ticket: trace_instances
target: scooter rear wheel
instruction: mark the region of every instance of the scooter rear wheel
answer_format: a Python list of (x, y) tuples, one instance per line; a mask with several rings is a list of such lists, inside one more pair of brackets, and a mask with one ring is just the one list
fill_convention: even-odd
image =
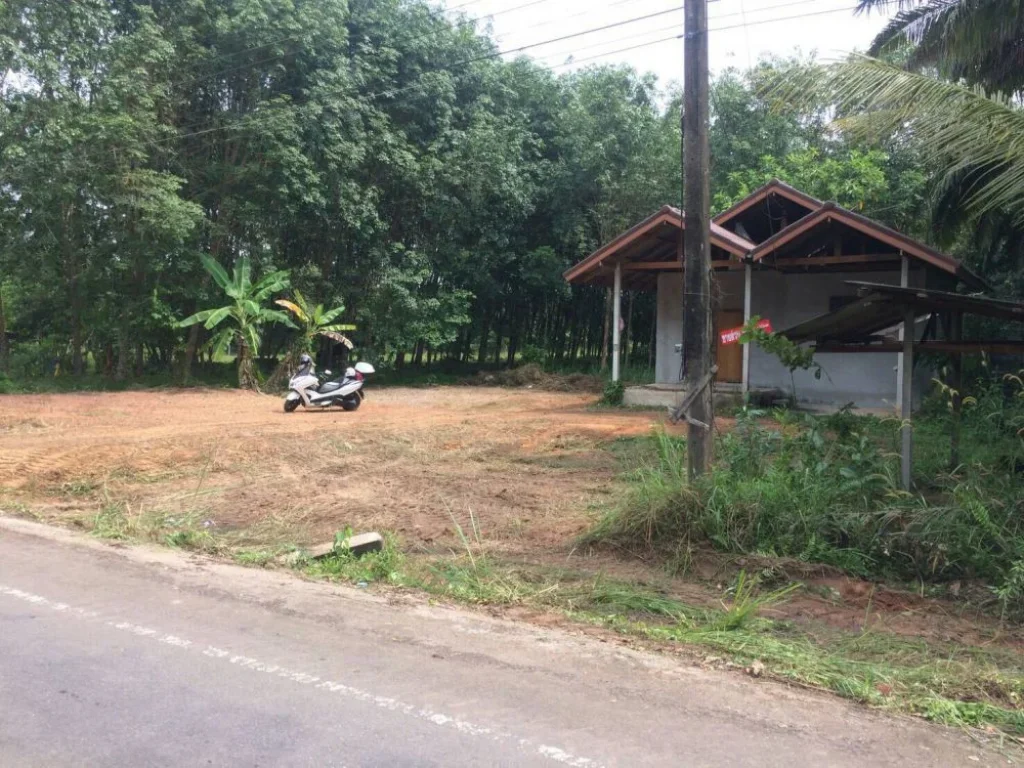
[(341, 406), (346, 411), (354, 411), (358, 409), (363, 399), (357, 395), (352, 397), (341, 400)]

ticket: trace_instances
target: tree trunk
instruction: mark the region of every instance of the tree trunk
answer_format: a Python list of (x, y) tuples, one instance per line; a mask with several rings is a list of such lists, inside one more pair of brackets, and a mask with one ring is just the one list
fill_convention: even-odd
[(126, 326), (126, 319), (122, 317), (118, 330), (118, 349), (117, 364), (114, 378), (118, 381), (123, 381), (127, 378), (128, 370), (128, 332)]
[(482, 321), (481, 334), (478, 347), (477, 358), (477, 363), (482, 366), (486, 361), (487, 346), (490, 332), (490, 315), (485, 312)]
[(10, 356), (9, 343), (7, 335), (7, 323), (5, 307), (3, 295), (3, 286), (0, 282), (0, 371), (5, 373), (9, 371), (10, 363)]
[(243, 340), (240, 337), (237, 342), (238, 348), (238, 376), (240, 388), (255, 391), (259, 391), (259, 385), (253, 358), (251, 352)]
[(180, 379), (183, 384), (188, 384), (192, 375), (192, 369), (199, 343), (200, 325), (202, 325), (198, 323), (190, 327), (183, 360)]
[(516, 320), (517, 314), (514, 310), (511, 315), (512, 319), (510, 330), (506, 360), (507, 366), (510, 368), (514, 366), (516, 354), (518, 350), (521, 324)]
[(459, 363), (468, 363), (471, 355), (472, 339), (472, 324), (468, 324), (464, 330), (464, 337), (459, 359)]

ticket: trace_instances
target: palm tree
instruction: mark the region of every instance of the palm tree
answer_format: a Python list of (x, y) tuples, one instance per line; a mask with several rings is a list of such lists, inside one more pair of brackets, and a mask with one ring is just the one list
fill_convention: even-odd
[(213, 337), (210, 343), (215, 353), (225, 351), (232, 342), (239, 348), (237, 356), (239, 387), (258, 391), (258, 378), (254, 362), (261, 343), (263, 325), (270, 323), (281, 323), (291, 327), (295, 327), (286, 313), (263, 306), (270, 296), (289, 287), (288, 271), (278, 271), (267, 275), (254, 285), (251, 276), (251, 264), (247, 257), (239, 258), (230, 277), (221, 264), (207, 254), (200, 256), (205, 269), (232, 302), (224, 306), (199, 312), (178, 323), (178, 328), (202, 323), (208, 331), (226, 323)]
[(1024, 85), (1024, 17), (1019, 0), (859, 0), (858, 13), (896, 9), (897, 13), (872, 43), (869, 54), (875, 57), (904, 59), (904, 67), (916, 71), (933, 70), (952, 81), (982, 86), (991, 92), (1019, 93)]
[(833, 103), (841, 116), (837, 123), (846, 130), (866, 138), (889, 138), (896, 136), (915, 143), (944, 170), (938, 191), (948, 199), (955, 199), (974, 216), (1006, 213), (1019, 226), (1024, 226), (1024, 113), (1015, 99), (985, 92), (982, 87), (950, 82), (925, 74), (909, 71), (873, 58), (857, 56), (774, 84), (773, 96), (786, 102), (814, 106)]

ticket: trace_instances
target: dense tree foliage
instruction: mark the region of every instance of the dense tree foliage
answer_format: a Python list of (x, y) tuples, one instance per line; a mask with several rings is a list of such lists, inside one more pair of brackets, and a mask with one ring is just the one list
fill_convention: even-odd
[[(406, 0), (0, 0), (0, 362), (21, 375), (90, 368), (122, 379), (152, 368), (185, 376), (214, 336), (204, 321), (183, 329), (179, 320), (223, 304), (224, 288), (200, 262), (204, 254), (227, 273), (245, 259), (256, 276), (287, 271), (291, 285), (316, 305), (347, 308), (334, 322), (358, 325), (354, 337), (362, 355), (400, 366), (439, 358), (504, 363), (523, 357), (564, 361), (599, 358), (607, 330), (605, 291), (565, 285), (562, 270), (663, 203), (680, 203), (679, 92), (622, 66), (601, 66), (559, 75), (524, 59), (506, 60), (473, 22)], [(902, 144), (871, 151), (832, 133), (821, 109), (773, 110), (760, 94), (764, 81), (801, 62), (771, 61), (748, 72), (726, 71), (713, 82), (713, 191), (721, 208), (773, 175), (910, 230), (923, 220), (925, 169)], [(650, 361), (653, 296), (626, 298), (626, 355), (641, 365)], [(262, 325), (259, 355), (276, 358), (293, 346), (295, 333), (283, 324)], [(291, 295), (285, 291), (262, 297), (263, 306)]]

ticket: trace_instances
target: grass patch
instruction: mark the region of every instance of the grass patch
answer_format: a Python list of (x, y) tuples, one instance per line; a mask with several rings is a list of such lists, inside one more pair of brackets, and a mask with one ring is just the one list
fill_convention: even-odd
[(344, 546), (340, 546), (339, 542), (351, 535), (350, 531), (336, 534), (336, 543), (334, 551), (326, 557), (311, 559), (300, 554), (296, 561), (296, 565), (309, 576), (349, 582), (364, 585), (375, 582), (381, 582), (399, 585), (406, 583), (401, 570), (404, 562), (404, 558), (393, 537), (386, 535), (383, 549), (357, 556)]
[(950, 726), (993, 727), (1015, 735), (1024, 734), (1024, 663), (1014, 652), (915, 641), (875, 632), (853, 634), (827, 628), (809, 629), (763, 617), (761, 610), (784, 599), (800, 585), (764, 592), (755, 580), (744, 576), (724, 597), (720, 608), (695, 607), (656, 590), (604, 579), (584, 579), (577, 573), (550, 573), (497, 563), (489, 559), (461, 557), (457, 560), (428, 563), (429, 578), (403, 577), (400, 581), (464, 603), (526, 606), (563, 612), (570, 619), (607, 628), (627, 636), (681, 645), (718, 657), (724, 665), (750, 669), (769, 678), (831, 692), (874, 707), (913, 714)]
[(231, 556), (235, 563), (249, 567), (265, 567), (273, 562), (284, 553), (282, 549), (242, 549), (231, 552)]
[(221, 543), (215, 538), (206, 522), (198, 514), (166, 514), (132, 509), (128, 502), (109, 502), (91, 519), (90, 532), (96, 537), (110, 540), (160, 543), (170, 547), (215, 554), (222, 549)]
[[(753, 669), (765, 677), (824, 690), (882, 709), (912, 713), (947, 725), (995, 727), (1012, 734), (1024, 734), (1024, 661), (1012, 652), (908, 640), (877, 632), (847, 633), (830, 628), (798, 626), (764, 617), (766, 607), (785, 600), (799, 585), (763, 588), (759, 578), (742, 573), (732, 585), (722, 590), (720, 606), (694, 606), (656, 588), (573, 571), (509, 564), (487, 553), (478, 521), (471, 513), (464, 526), (451, 515), (462, 548), (446, 556), (405, 557), (393, 535), (386, 536), (384, 549), (358, 557), (342, 547), (327, 557), (314, 560), (298, 555), (293, 566), (308, 577), (366, 585), (378, 583), (423, 590), (435, 596), (465, 604), (531, 607), (542, 611), (562, 613), (567, 619), (608, 629), (629, 637), (684, 646), (720, 659), (721, 664)], [(198, 519), (135, 512), (125, 503), (107, 505), (93, 520), (93, 534), (111, 539), (152, 541), (171, 546), (215, 552), (226, 551)], [(267, 566), (288, 548), (240, 548), (231, 554), (236, 563), (253, 566)]]
[(627, 474), (628, 491), (581, 540), (586, 545), (610, 543), (619, 548), (657, 550), (685, 565), (687, 553), (697, 546), (745, 555), (788, 559), (836, 567), (857, 576), (933, 584), (959, 580), (984, 582), (991, 587), (991, 600), (1007, 619), (1024, 616), (1024, 408), (1024, 399), (1005, 401), (998, 390), (978, 403), (964, 421), (961, 466), (949, 469), (948, 416), (927, 411), (916, 419), (916, 492), (904, 493), (898, 484), (897, 421), (855, 416), (847, 410), (826, 418), (780, 411), (771, 414), (749, 411), (740, 414), (734, 429), (718, 438), (714, 473), (691, 485), (685, 475), (685, 443), (662, 432), (645, 441), (615, 446), (612, 450), (634, 466)]

